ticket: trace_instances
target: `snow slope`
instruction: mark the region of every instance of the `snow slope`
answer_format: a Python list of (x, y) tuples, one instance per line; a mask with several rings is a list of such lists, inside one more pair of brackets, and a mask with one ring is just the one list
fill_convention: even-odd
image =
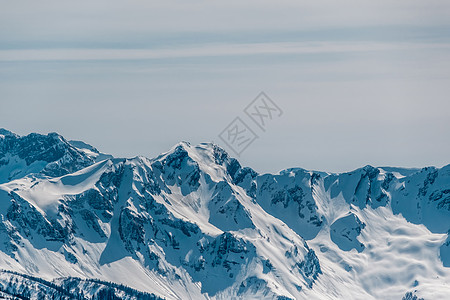
[[(23, 166), (23, 172), (0, 185), (0, 268), (21, 273), (13, 276), (34, 276), (59, 285), (69, 281), (91, 298), (100, 287), (78, 278), (94, 279), (121, 284), (168, 299), (403, 299), (445, 299), (450, 292), (450, 238), (450, 167), (416, 169), (365, 167), (348, 173), (334, 174), (296, 169), (283, 170), (278, 174), (260, 174), (247, 167), (243, 167), (218, 146), (206, 143), (195, 146), (182, 142), (153, 160), (143, 157), (123, 159), (104, 156), (93, 147), (80, 142), (66, 142), (61, 136), (54, 136), (66, 153), (75, 153), (84, 159), (73, 160), (73, 167), (60, 162), (61, 174), (48, 175), (46, 167), (30, 169), (31, 164)], [(3, 130), (0, 137), (0, 149), (20, 149), (1, 152), (8, 156), (21, 151), (22, 147), (8, 148), (3, 143), (22, 138)], [(11, 272), (0, 276), (0, 287), (7, 286), (11, 279)], [(39, 151), (47, 153), (44, 146), (39, 146)]]

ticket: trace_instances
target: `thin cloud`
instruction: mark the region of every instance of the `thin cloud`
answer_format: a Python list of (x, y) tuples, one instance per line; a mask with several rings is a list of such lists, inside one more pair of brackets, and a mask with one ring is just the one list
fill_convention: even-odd
[(73, 61), (96, 60), (131, 60), (154, 59), (200, 57), (226, 56), (249, 55), (262, 55), (266, 54), (273, 55), (307, 54), (328, 53), (343, 53), (385, 51), (396, 50), (427, 49), (450, 49), (450, 44), (442, 43), (437, 44), (425, 43), (386, 43), (364, 42), (297, 42), (293, 43), (263, 43), (241, 44), (218, 44), (204, 45), (196, 47), (182, 47), (162, 49), (47, 49), (30, 49), (8, 50), (0, 50), (0, 61)]

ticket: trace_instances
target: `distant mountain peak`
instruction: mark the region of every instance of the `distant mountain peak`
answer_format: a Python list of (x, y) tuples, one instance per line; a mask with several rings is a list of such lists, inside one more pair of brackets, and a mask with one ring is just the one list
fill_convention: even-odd
[(78, 143), (87, 147), (87, 149), (74, 146), (58, 133), (52, 132), (45, 135), (36, 133), (31, 133), (24, 136), (20, 136), (2, 128), (2, 139), (0, 139), (0, 183), (23, 177), (31, 174), (53, 176), (59, 176), (77, 171), (94, 163), (102, 158), (103, 159), (111, 158), (112, 156), (101, 153), (93, 147), (83, 143)]
[(18, 137), (18, 135), (4, 128), (0, 128), (0, 138), (4, 138), (5, 136), (9, 136)]

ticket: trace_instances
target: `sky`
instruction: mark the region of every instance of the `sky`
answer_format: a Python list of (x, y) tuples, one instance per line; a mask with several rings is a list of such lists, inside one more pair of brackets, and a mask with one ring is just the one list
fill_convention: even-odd
[[(238, 116), (258, 137), (238, 158), (243, 165), (250, 166), (259, 172), (274, 172), (291, 167), (337, 172), (349, 171), (365, 165), (416, 167), (448, 165), (450, 161), (450, 1), (444, 1), (310, 1), (54, 1), (0, 1), (0, 126), (20, 134), (58, 132), (68, 139), (82, 140), (117, 157), (156, 156), (183, 140), (193, 144), (212, 141), (237, 157), (218, 135)], [(283, 112), (273, 117), (262, 131), (243, 110), (263, 91)]]

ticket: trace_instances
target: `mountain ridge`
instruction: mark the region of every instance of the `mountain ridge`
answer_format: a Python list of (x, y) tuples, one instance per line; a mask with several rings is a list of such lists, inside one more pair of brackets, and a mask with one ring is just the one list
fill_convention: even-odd
[[(68, 142), (62, 139), (64, 154), (51, 157), (57, 161), (74, 151), (87, 166), (70, 159), (71, 169), (62, 163), (57, 165), (62, 173), (42, 173), (46, 166), (34, 173), (27, 169), (24, 175), (0, 184), (0, 235), (4, 241), (0, 248), (0, 267), (50, 280), (61, 277), (84, 277), (116, 282), (169, 299), (231, 298), (304, 299), (375, 298), (398, 299), (408, 294), (440, 297), (449, 291), (443, 282), (450, 277), (450, 242), (447, 234), (450, 227), (450, 165), (440, 168), (429, 167), (416, 170), (367, 166), (345, 173), (329, 173), (290, 168), (275, 174), (260, 174), (248, 167), (244, 167), (217, 145), (206, 143), (195, 146), (183, 141), (152, 160), (141, 156), (129, 159), (88, 155), (101, 152), (82, 142)], [(412, 290), (411, 285), (416, 281), (421, 283)], [(44, 153), (48, 153), (45, 147), (38, 147)], [(8, 139), (21, 139), (16, 134)], [(435, 273), (442, 278), (432, 280)], [(0, 137), (0, 145), (7, 140)], [(49, 149), (56, 145), (48, 142)]]

